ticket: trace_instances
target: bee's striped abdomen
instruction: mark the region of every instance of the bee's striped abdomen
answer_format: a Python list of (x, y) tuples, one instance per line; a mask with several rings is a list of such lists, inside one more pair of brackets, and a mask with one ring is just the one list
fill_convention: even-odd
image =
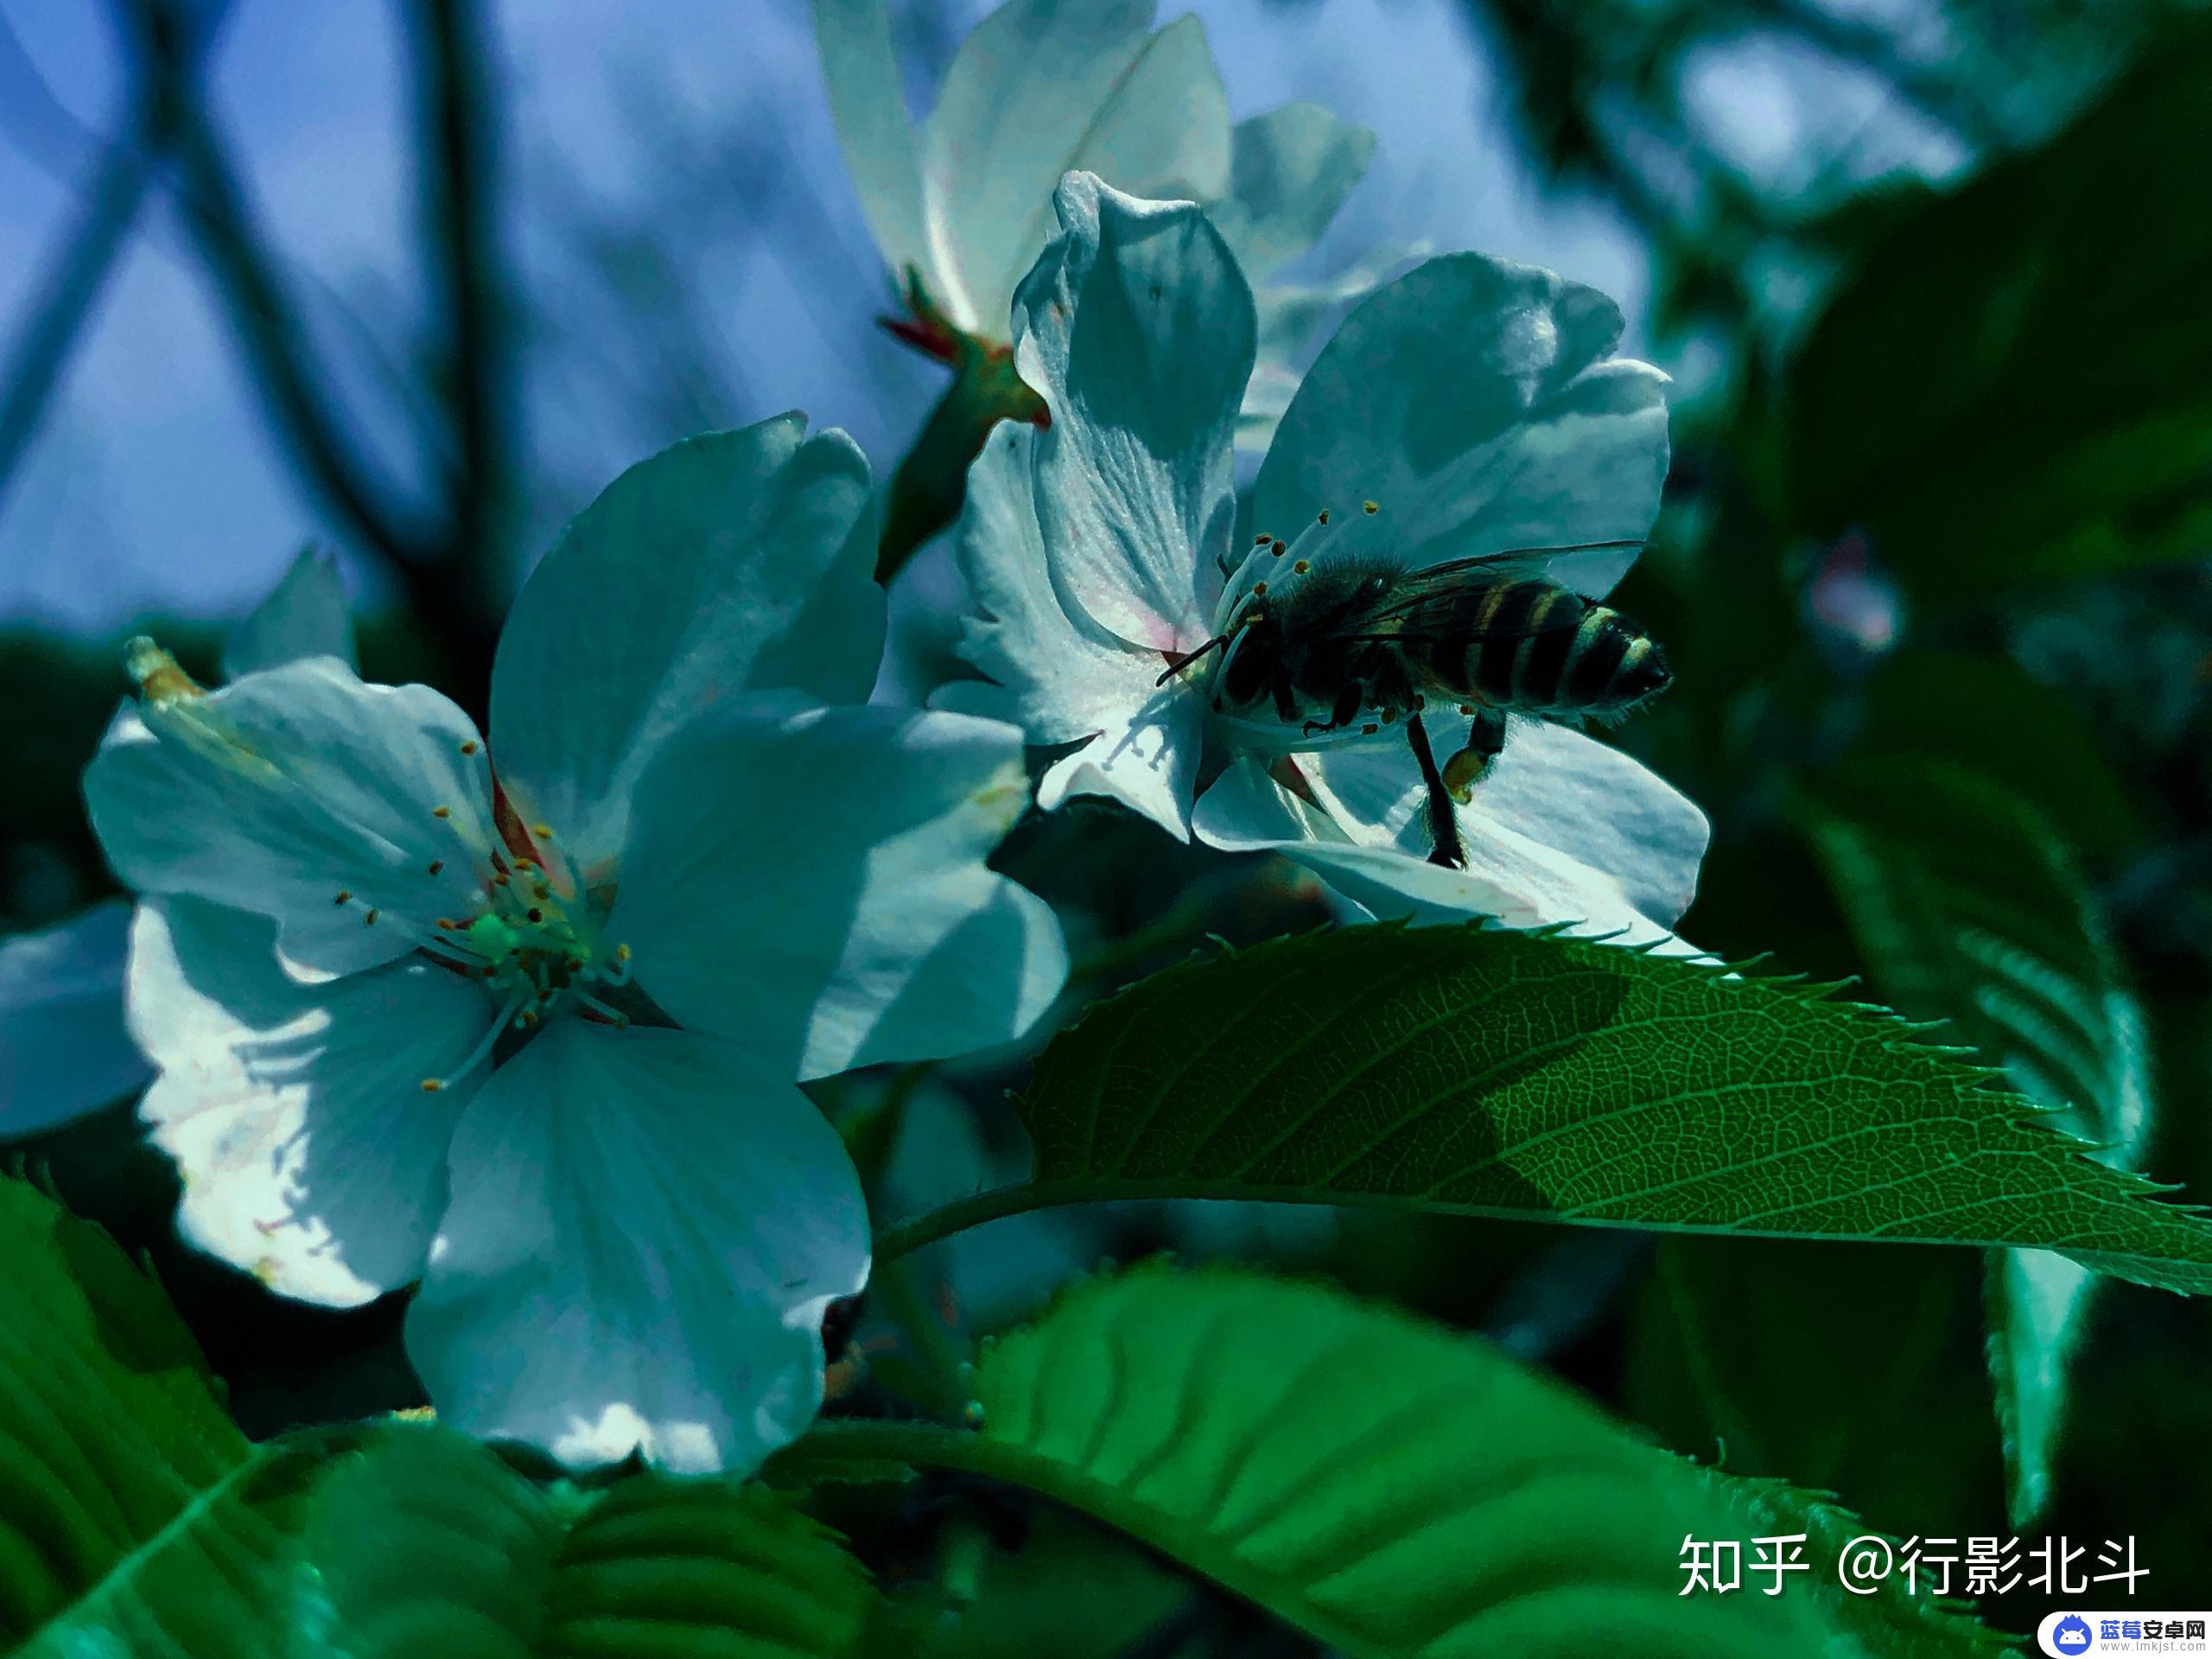
[(1408, 628), (1422, 636), (1414, 664), (1430, 682), (1445, 690), (1480, 699), (1491, 706), (1536, 714), (1608, 714), (1624, 711), (1665, 686), (1671, 677), (1661, 651), (1642, 628), (1618, 613), (1547, 581), (1528, 580), (1459, 592), (1426, 608)]

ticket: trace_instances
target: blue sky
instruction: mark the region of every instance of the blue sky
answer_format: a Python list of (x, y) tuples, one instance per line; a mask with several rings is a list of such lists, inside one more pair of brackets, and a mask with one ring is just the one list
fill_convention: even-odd
[[(701, 359), (714, 365), (713, 419), (741, 421), (795, 406), (852, 431), (886, 472), (938, 387), (933, 371), (889, 349), (869, 324), (882, 280), (840, 164), (817, 76), (804, 0), (632, 0), (620, 7), (566, 0), (509, 0), (493, 13), (507, 105), (508, 232), (537, 313), (524, 415), (533, 454), (532, 512), (549, 529), (620, 467), (679, 432), (688, 411), (633, 404), (635, 343), (611, 333), (576, 258), (578, 227), (596, 220), (666, 234)], [(250, 605), (306, 540), (336, 545), (364, 598), (374, 585), (281, 467), (180, 233), (164, 210), (148, 216), (79, 348), (43, 432), (0, 505), (0, 614), (103, 632), (151, 610), (217, 616)], [(1199, 12), (1240, 117), (1298, 97), (1322, 102), (1378, 131), (1378, 160), (1319, 261), (1388, 240), (1481, 249), (1551, 265), (1613, 293), (1637, 319), (1647, 298), (1643, 255), (1631, 232), (1599, 203), (1548, 194), (1516, 154), (1499, 89), (1458, 6), (1434, 0), (1331, 0), (1269, 9), (1256, 0), (1206, 0)], [(368, 342), (404, 352), (423, 308), (412, 259), (401, 42), (386, 5), (236, 0), (214, 67), (219, 111), (303, 300), (365, 417), (362, 434), (395, 476), (405, 478), (404, 414), (386, 390), (400, 379)], [(10, 338), (74, 200), (69, 177), (86, 159), (36, 109), (21, 67), (0, 59), (0, 244), (30, 254), (0, 262), (0, 316)], [(79, 123), (102, 131), (117, 125), (120, 67), (104, 0), (0, 0), (35, 70)], [(1755, 44), (1706, 70), (1716, 134), (1751, 166), (1786, 168), (1808, 143), (1802, 65)], [(770, 219), (748, 219), (743, 203), (766, 178), (783, 188)], [(1847, 87), (1821, 100), (1820, 121), (1856, 120)]]

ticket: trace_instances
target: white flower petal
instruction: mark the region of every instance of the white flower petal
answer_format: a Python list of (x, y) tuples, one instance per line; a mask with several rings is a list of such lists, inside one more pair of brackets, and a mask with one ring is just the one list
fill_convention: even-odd
[(608, 934), (632, 947), (640, 986), (686, 1028), (726, 1036), (798, 1077), (816, 1077), (880, 1061), (947, 1056), (1009, 1040), (1025, 1032), (1057, 995), (1067, 971), (1065, 945), (1049, 906), (982, 862), (1027, 803), (1018, 729), (955, 714), (874, 707), (806, 710), (768, 703), (687, 728), (641, 779), (623, 880)]
[(1180, 840), (1190, 839), (1192, 798), (1203, 747), (1204, 709), (1199, 700), (1173, 686), (1154, 691), (1153, 702), (1106, 728), (1082, 748), (1052, 763), (1039, 781), (1037, 797), (1040, 810), (1055, 810), (1073, 795), (1102, 795), (1119, 801)]
[(1329, 110), (1312, 103), (1294, 103), (1237, 123), (1232, 133), (1230, 181), (1225, 197), (1208, 209), (1248, 276), (1254, 277), (1307, 251), (1316, 242), (1369, 167), (1376, 143), (1373, 132), (1343, 121)]
[(299, 554), (273, 591), (233, 630), (224, 652), (223, 666), (226, 677), (233, 680), (252, 672), (317, 656), (334, 657), (351, 668), (356, 664), (352, 629), (335, 563), (327, 556), (310, 549)]
[(1264, 762), (1249, 754), (1239, 754), (1213, 779), (1198, 800), (1192, 814), (1193, 834), (1204, 843), (1230, 852), (1273, 851), (1286, 841), (1340, 840), (1344, 836), (1317, 806), (1292, 794), (1269, 777)]
[(1194, 206), (1137, 201), (1078, 172), (1067, 176), (1055, 199), (1064, 231), (1024, 282), (1016, 301), (1018, 364), (1024, 379), (1045, 397), (1052, 421), (1036, 440), (1034, 476), (1038, 515), (1062, 602), (1136, 646), (1154, 651), (1186, 650), (1203, 639), (1220, 576), (1213, 561), (1228, 550), (1235, 511), (1230, 448), (1239, 407), (1254, 362), (1253, 300), (1223, 240)]
[[(1386, 278), (1427, 254), (1427, 244), (1389, 244), (1376, 246), (1319, 282), (1305, 284), (1267, 283), (1255, 288), (1261, 372), (1288, 372), (1286, 365), (1303, 359), (1307, 347), (1325, 317), (1375, 290)], [(1291, 391), (1294, 393), (1300, 377), (1291, 375)]]
[[(1710, 830), (1703, 811), (1635, 759), (1570, 728), (1541, 721), (1515, 720), (1503, 752), (1457, 813), (1464, 836), (1478, 837), (1495, 830), (1561, 854), (1616, 887), (1629, 902), (1656, 921), (1671, 925), (1692, 902)], [(1372, 742), (1295, 757), (1331, 817), (1353, 840), (1390, 844), (1423, 858), (1429, 845), (1424, 814), (1426, 791), (1408, 743)], [(1430, 715), (1429, 727), (1440, 759), (1453, 749), (1461, 734)]]
[(957, 561), (976, 608), (963, 620), (959, 656), (1011, 693), (1009, 717), (1039, 746), (1078, 741), (1122, 713), (1131, 701), (1120, 682), (1153, 664), (1146, 679), (1155, 678), (1165, 661), (1157, 653), (1142, 652), (1064, 607), (1051, 582), (1048, 556), (1032, 493), (1030, 466), (1037, 430), (1025, 423), (1003, 422), (995, 429), (969, 470), (965, 505), (955, 534)]
[(142, 1087), (150, 1071), (124, 1029), (123, 993), (130, 915), (128, 904), (110, 901), (48, 930), (16, 936), (0, 943), (0, 1140), (54, 1127), (114, 1102)]
[[(321, 656), (252, 675), (207, 695), (149, 702), (119, 715), (87, 771), (85, 788), (92, 820), (112, 868), (141, 892), (190, 894), (277, 918), (285, 958), (314, 974), (353, 973), (406, 954), (429, 920), (464, 911), (482, 878), (479, 855), (493, 845), (487, 763), (474, 726), (458, 708), (428, 687), (365, 685), (336, 659)], [(384, 925), (365, 923), (366, 907), (378, 908)]]
[(918, 143), (905, 98), (887, 10), (882, 0), (811, 0), (814, 31), (834, 123), (867, 221), (888, 267), (897, 276), (912, 264), (926, 270)]
[(922, 137), (922, 191), (934, 296), (955, 323), (970, 333), (997, 340), (1006, 336), (1008, 298), (1044, 240), (1040, 210), (1077, 154), (1100, 107), (1144, 53), (1155, 0), (1007, 0), (969, 35), (950, 64)]
[(614, 1031), (560, 1020), (499, 1070), (466, 1114), (451, 1146), (451, 1202), (405, 1334), (410, 1355), (442, 1421), (479, 1437), (524, 1440), (579, 1467), (613, 1463), (635, 1452), (679, 1471), (747, 1471), (808, 1425), (823, 1397), (822, 1318), (829, 1301), (859, 1292), (868, 1275), (868, 1231), (858, 1179), (836, 1133), (786, 1077), (734, 1046), (666, 1028)]
[(1702, 954), (1630, 906), (1613, 885), (1569, 858), (1501, 830), (1465, 832), (1466, 870), (1446, 869), (1400, 849), (1346, 843), (1288, 842), (1273, 849), (1300, 862), (1378, 920), (1408, 919), (1418, 925), (1459, 923), (1483, 916), (1514, 930), (1564, 925), (1568, 933), (1629, 945), (1656, 945), (1665, 954)]
[[(1284, 788), (1252, 757), (1240, 758), (1202, 796), (1193, 819), (1199, 838), (1229, 851), (1278, 851), (1304, 864), (1378, 918), (1438, 921), (1485, 916), (1517, 929), (1569, 924), (1574, 932), (1639, 944), (1669, 938), (1666, 926), (1687, 906), (1671, 906), (1671, 887), (1649, 915), (1637, 905), (1663, 884), (1694, 880), (1694, 859), (1685, 874), (1679, 866), (1693, 817), (1700, 851), (1704, 822), (1694, 808), (1625, 755), (1592, 760), (1582, 750), (1603, 748), (1590, 740), (1556, 747), (1561, 773), (1554, 785), (1541, 775), (1555, 747), (1519, 723), (1505, 754), (1535, 737), (1519, 766), (1530, 775), (1509, 780), (1496, 807), (1485, 806), (1484, 793), (1506, 770), (1505, 758), (1457, 815), (1468, 868), (1452, 871), (1428, 862), (1424, 788), (1408, 747), (1367, 745), (1287, 757), (1306, 782), (1304, 799)], [(1595, 798), (1608, 787), (1630, 793), (1624, 805)], [(1603, 821), (1583, 825), (1571, 822), (1578, 804)], [(1658, 838), (1649, 846), (1636, 838), (1648, 826)], [(1622, 868), (1585, 861), (1595, 857), (1618, 859)]]
[(1637, 909), (1657, 922), (1672, 925), (1695, 897), (1699, 869), (1710, 836), (1710, 823), (1696, 804), (1635, 759), (1577, 730), (1545, 721), (1516, 721), (1504, 750), (1489, 774), (1475, 786), (1461, 820), (1478, 817), (1611, 877)]
[[(1618, 307), (1600, 294), (1535, 268), (1467, 253), (1432, 259), (1376, 292), (1351, 315), (1310, 370), (1282, 420), (1254, 488), (1254, 523), (1262, 525), (1306, 524), (1321, 507), (1338, 510), (1342, 552), (1416, 567), (1509, 549), (1615, 541), (1642, 543), (1656, 513), (1668, 459), (1664, 376), (1646, 364), (1611, 357), (1623, 327)], [(1594, 597), (1609, 589), (1634, 559), (1633, 546), (1552, 560), (1552, 577)], [(1364, 499), (1381, 505), (1372, 518), (1348, 510)]]
[(1105, 794), (1119, 799), (1187, 840), (1190, 794), (1203, 741), (1204, 701), (1194, 684), (1180, 680), (1157, 684), (1166, 661), (1159, 652), (1137, 650), (1079, 614), (1071, 616), (1053, 587), (1030, 486), (1030, 456), (1038, 434), (1027, 423), (1001, 423), (970, 470), (967, 503), (957, 539), (960, 565), (982, 615), (965, 620), (960, 655), (1005, 688), (1002, 696), (944, 687), (932, 703), (1013, 721), (1039, 747), (1084, 741), (1084, 749), (1053, 764), (1043, 779), (1039, 804), (1050, 810), (1071, 793)]
[[(1226, 92), (1211, 56), (1200, 18), (1186, 14), (1154, 34), (1093, 117), (1078, 145), (1060, 168), (1091, 173), (1128, 194), (1159, 200), (1216, 201), (1228, 193), (1232, 182), (1232, 137)], [(1052, 231), (1053, 219), (1049, 190), (1037, 197), (1029, 254), (1007, 273), (1007, 299)]]
[(658, 746), (686, 719), (715, 702), (762, 688), (798, 688), (828, 702), (864, 701), (877, 673), (885, 629), (883, 594), (872, 579), (875, 522), (866, 459), (842, 432), (804, 437), (804, 416), (791, 413), (741, 429), (687, 440), (627, 470), (576, 518), (517, 597), (494, 660), (491, 730), (501, 779), (528, 820), (551, 823), (570, 852), (588, 867), (620, 852), (631, 787)]
[[(316, 985), (302, 985), (283, 973), (273, 953), (274, 929), (265, 918), (188, 899), (152, 899), (141, 905), (133, 931), (129, 1001), (132, 1033), (161, 1070), (140, 1108), (156, 1142), (177, 1161), (185, 1184), (178, 1228), (194, 1246), (255, 1274), (282, 1294), (329, 1306), (354, 1306), (419, 1276), (444, 1201), (446, 1148), (455, 1121), (481, 1078), (483, 1068), (453, 1077), (487, 1030), (494, 1010), (480, 986), (421, 962), (395, 964)], [(451, 1077), (443, 1090), (424, 1091), (423, 1078)]]

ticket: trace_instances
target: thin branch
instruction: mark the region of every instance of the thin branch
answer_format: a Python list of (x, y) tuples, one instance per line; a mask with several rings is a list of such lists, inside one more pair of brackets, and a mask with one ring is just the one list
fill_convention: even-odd
[[(4, 16), (0, 16), (0, 57), (15, 66), (33, 105), (47, 120), (70, 124), (63, 129), (98, 156), (97, 168), (72, 227), (60, 244), (41, 292), (46, 296), (27, 317), (0, 383), (0, 503), (41, 423), (75, 346), (128, 243), (149, 192), (156, 159), (171, 141), (178, 115), (174, 85), (160, 76), (146, 76), (132, 86), (127, 135), (98, 147), (55, 101)], [(199, 38), (203, 48), (222, 20), (220, 10), (211, 14)]]
[(108, 152), (41, 289), (45, 297), (27, 320), (7, 362), (4, 381), (0, 381), (0, 505), (3, 505), (12, 476), (35, 433), (74, 346), (125, 245), (147, 192), (149, 166), (134, 149), (119, 145)]
[(386, 565), (445, 658), (454, 692), (479, 713), (498, 625), (492, 598), (458, 576), (462, 560), (480, 550), (457, 541), (453, 517), (409, 511), (393, 487), (376, 475), (313, 359), (308, 335), (287, 300), (276, 254), (258, 225), (245, 190), (205, 105), (188, 10), (177, 0), (117, 0), (132, 29), (148, 73), (170, 89), (178, 108), (174, 145), (181, 175), (171, 196), (238, 340), (242, 358), (278, 444), (294, 472), (363, 547)]
[[(106, 143), (63, 105), (3, 10), (0, 9), (0, 134), (35, 167), (59, 183), (73, 187), (107, 148)], [(134, 98), (141, 89), (135, 86), (130, 89)]]
[[(162, 173), (162, 157), (130, 130), (112, 137), (98, 132), (64, 105), (0, 12), (0, 130), (27, 161), (62, 188), (75, 190), (94, 158), (118, 146), (136, 150), (150, 179)], [(404, 410), (426, 453), (439, 453), (448, 445), (418, 385), (410, 380), (359, 310), (335, 286), (309, 265), (287, 258), (276, 266), (283, 279), (295, 289), (310, 291), (317, 312), (344, 329), (384, 388)], [(137, 224), (138, 236), (180, 266), (197, 261), (196, 251), (181, 227), (157, 218)], [(204, 60), (231, 9), (230, 0), (202, 0), (195, 12), (195, 54)], [(172, 175), (166, 181), (171, 192), (182, 192), (187, 186)]]
[(306, 335), (283, 294), (270, 253), (232, 164), (201, 105), (170, 0), (125, 0), (140, 19), (154, 73), (175, 77), (183, 88), (177, 149), (187, 188), (176, 200), (236, 332), (280, 438), (296, 466), (349, 527), (394, 566), (418, 568), (436, 562), (442, 537), (430, 525), (407, 523), (387, 504), (340, 414), (331, 407), (311, 367)]
[(409, 0), (422, 160), (420, 168), (425, 236), (432, 252), (428, 275), (444, 321), (442, 378), (457, 440), (454, 475), (449, 481), (450, 536), (456, 558), (469, 559), (493, 547), (508, 499), (508, 356), (494, 209), (498, 136), (486, 72), (487, 50), (480, 15), (472, 0)]

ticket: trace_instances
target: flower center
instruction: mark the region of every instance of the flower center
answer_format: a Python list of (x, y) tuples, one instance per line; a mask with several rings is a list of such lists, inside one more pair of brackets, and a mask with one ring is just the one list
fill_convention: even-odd
[[(450, 856), (432, 860), (427, 872), (435, 877), (457, 860), (473, 867), (480, 897), (466, 918), (440, 917), (428, 929), (390, 914), (344, 889), (334, 896), (339, 906), (362, 909), (365, 925), (388, 926), (412, 941), (429, 961), (483, 983), (500, 1006), (484, 1037), (464, 1060), (443, 1076), (423, 1079), (424, 1091), (442, 1090), (489, 1059), (503, 1034), (534, 1028), (559, 1007), (572, 1003), (582, 1018), (622, 1027), (632, 1022), (623, 1001), (633, 1001), (630, 947), (607, 939), (597, 918), (605, 912), (607, 893), (592, 890), (548, 824), (523, 824), (494, 775), (487, 777), (493, 806), (490, 834), (476, 813), (436, 804), (430, 815), (448, 829), (455, 844)], [(463, 755), (479, 755), (481, 744), (473, 740), (461, 745)]]
[(626, 946), (609, 947), (581, 900), (562, 896), (541, 866), (519, 861), (511, 869), (499, 871), (487, 882), (488, 907), (464, 925), (441, 918), (442, 944), (459, 954), (459, 964), (472, 969), (503, 1001), (519, 1000), (518, 1020), (529, 1025), (567, 994), (618, 1024), (627, 1024), (627, 1016), (601, 1004), (590, 989), (595, 983), (618, 987), (629, 980)]
[(1357, 512), (1334, 514), (1325, 507), (1290, 541), (1266, 531), (1259, 532), (1244, 560), (1235, 569), (1224, 571), (1227, 578), (1217, 610), (1215, 626), (1220, 633), (1232, 634), (1241, 623), (1261, 613), (1252, 601), (1267, 597), (1272, 575), (1280, 588), (1284, 580), (1307, 576), (1334, 543), (1347, 538), (1353, 525), (1361, 525), (1381, 512), (1380, 504), (1371, 499), (1358, 503)]

